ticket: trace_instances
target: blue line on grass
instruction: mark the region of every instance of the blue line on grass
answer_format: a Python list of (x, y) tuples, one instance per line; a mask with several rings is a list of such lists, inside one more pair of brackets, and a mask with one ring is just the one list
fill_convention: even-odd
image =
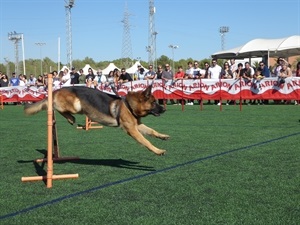
[(179, 164), (165, 168), (155, 171), (153, 171), (143, 174), (112, 182), (105, 184), (92, 188), (82, 191), (71, 194), (54, 199), (53, 200), (38, 204), (21, 210), (1, 216), (0, 215), (0, 220), (6, 219), (12, 217), (31, 211), (45, 206), (54, 204), (62, 201), (66, 199), (69, 199), (75, 197), (92, 192), (99, 190), (116, 185), (139, 179), (145, 177), (159, 173), (165, 172), (171, 170), (198, 162), (217, 157), (225, 155), (231, 153), (244, 150), (250, 149), (250, 148), (259, 146), (287, 138), (298, 135), (300, 134), (300, 132), (299, 132), (292, 134), (273, 139), (272, 139), (254, 144), (239, 148), (223, 152), (205, 157), (196, 159), (194, 160)]

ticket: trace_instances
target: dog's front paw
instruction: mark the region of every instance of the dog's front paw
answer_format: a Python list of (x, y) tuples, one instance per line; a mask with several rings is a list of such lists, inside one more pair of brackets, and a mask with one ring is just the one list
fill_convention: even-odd
[(162, 156), (166, 154), (166, 150), (159, 150), (155, 152), (156, 155), (161, 156)]

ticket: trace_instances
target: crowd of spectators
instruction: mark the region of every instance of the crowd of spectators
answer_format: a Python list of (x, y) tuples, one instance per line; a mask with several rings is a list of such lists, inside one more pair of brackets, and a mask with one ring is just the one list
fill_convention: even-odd
[[(297, 63), (295, 74), (292, 74), (290, 66), (284, 58), (279, 57), (276, 66), (273, 71), (270, 71), (267, 65), (263, 61), (259, 62), (257, 69), (252, 67), (249, 62), (235, 64), (235, 58), (225, 62), (221, 67), (215, 58), (210, 61), (203, 62), (203, 68), (200, 68), (200, 65), (198, 61), (190, 61), (186, 66), (186, 71), (182, 65), (179, 65), (176, 71), (172, 69), (167, 62), (164, 66), (159, 64), (155, 71), (154, 65), (149, 65), (147, 73), (141, 65), (138, 65), (135, 73), (131, 75), (127, 73), (125, 67), (120, 70), (116, 68), (107, 75), (102, 74), (102, 70), (98, 69), (96, 74), (94, 74), (93, 69), (89, 67), (87, 75), (81, 68), (78, 72), (73, 66), (70, 71), (67, 68), (59, 72), (53, 70), (53, 86), (68, 86), (78, 84), (84, 84), (88, 87), (95, 88), (97, 85), (102, 84), (106, 87), (111, 87), (115, 91), (124, 83), (136, 80), (148, 80), (161, 79), (164, 84), (169, 81), (174, 85), (178, 80), (187, 79), (242, 79), (246, 82), (252, 82), (257, 89), (261, 88), (260, 83), (261, 80), (266, 77), (277, 77), (279, 83), (284, 83), (287, 77), (295, 76), (300, 77), (300, 62)], [(0, 87), (17, 86), (26, 86), (47, 87), (47, 74), (36, 76), (31, 73), (28, 78), (22, 74), (18, 76), (13, 72), (9, 80), (8, 76), (0, 71)], [(190, 99), (185, 103), (188, 105), (193, 105), (195, 101)], [(174, 100), (170, 99), (171, 104), (178, 104)], [(213, 104), (221, 104), (216, 99)], [(227, 101), (226, 104), (235, 103), (232, 101)], [(248, 104), (256, 103), (255, 101), (249, 101)], [(259, 102), (258, 103), (267, 103), (267, 101)], [(296, 100), (294, 104), (298, 104)]]

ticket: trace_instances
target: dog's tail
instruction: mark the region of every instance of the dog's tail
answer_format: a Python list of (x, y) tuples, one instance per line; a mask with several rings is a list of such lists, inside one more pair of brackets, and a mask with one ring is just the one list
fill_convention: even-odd
[(43, 110), (47, 110), (48, 108), (48, 98), (46, 98), (38, 102), (31, 104), (25, 104), (24, 109), (25, 114), (28, 115), (32, 115), (37, 113)]

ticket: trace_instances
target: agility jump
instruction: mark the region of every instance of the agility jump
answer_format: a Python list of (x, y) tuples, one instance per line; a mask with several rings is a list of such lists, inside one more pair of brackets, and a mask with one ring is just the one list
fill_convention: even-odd
[[(67, 157), (63, 158), (59, 156), (59, 152), (57, 134), (55, 123), (55, 119), (52, 102), (52, 92), (53, 90), (52, 85), (48, 85), (48, 98), (47, 123), (47, 158), (40, 159), (36, 159), (35, 162), (47, 162), (47, 174), (48, 175), (44, 176), (22, 177), (21, 179), (23, 182), (32, 181), (42, 181), (40, 180), (46, 181), (46, 184), (47, 188), (52, 188), (52, 182), (53, 180), (64, 179), (77, 178), (80, 176), (77, 174), (71, 174), (55, 175), (53, 171), (53, 161), (60, 161), (65, 160), (78, 159), (79, 158), (75, 158)], [(52, 84), (53, 82), (52, 74), (48, 74), (48, 84)], [(53, 153), (53, 145), (54, 147), (54, 154)], [(54, 158), (53, 160), (53, 154)]]
[[(77, 129), (82, 129), (86, 130), (93, 129), (99, 129), (104, 127), (98, 124), (100, 123), (94, 122), (86, 116), (85, 125), (79, 125), (78, 124)], [(96, 125), (97, 124), (99, 125)], [(94, 125), (96, 126), (93, 126)]]

